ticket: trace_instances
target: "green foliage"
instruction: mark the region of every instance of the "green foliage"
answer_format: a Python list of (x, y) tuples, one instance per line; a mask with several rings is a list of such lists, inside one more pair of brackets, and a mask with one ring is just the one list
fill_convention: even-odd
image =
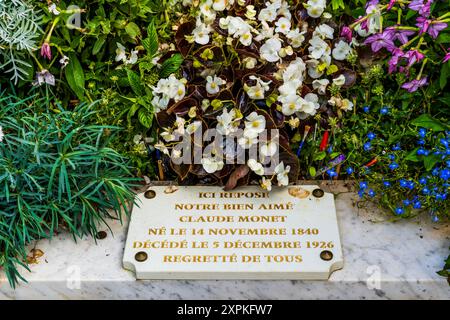
[(17, 265), (26, 266), (26, 255), (25, 246), (33, 240), (52, 237), (55, 232), (62, 229), (69, 230), (76, 238), (88, 234), (95, 235), (99, 224), (109, 218), (122, 220), (123, 214), (129, 214), (129, 207), (134, 201), (133, 188), (137, 182), (130, 172), (127, 161), (111, 147), (111, 142), (119, 131), (119, 127), (92, 125), (88, 124), (94, 115), (93, 105), (84, 104), (77, 107), (72, 111), (67, 111), (51, 102), (33, 97), (21, 101), (13, 96), (2, 96), (0, 100), (0, 124), (5, 134), (4, 140), (0, 144), (0, 265), (5, 271), (12, 286), (21, 276), (17, 271)]

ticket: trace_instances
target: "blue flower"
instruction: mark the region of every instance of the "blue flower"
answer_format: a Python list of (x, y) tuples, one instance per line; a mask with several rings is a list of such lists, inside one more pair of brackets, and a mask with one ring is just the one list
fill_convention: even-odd
[(419, 183), (422, 184), (426, 184), (427, 182), (427, 178), (426, 177), (422, 177), (419, 179)]
[(440, 141), (441, 143), (444, 147), (449, 148), (449, 142), (445, 139), (441, 139)]
[(365, 193), (365, 191), (366, 190), (362, 189), (358, 191), (358, 194), (360, 198), (363, 198)]
[(365, 106), (364, 105), (363, 110), (365, 113), (369, 113), (370, 111), (370, 107), (369, 106)]
[(411, 190), (414, 189), (415, 185), (416, 184), (412, 181), (408, 181), (407, 186), (407, 188)]
[(420, 128), (418, 132), (419, 137), (424, 138), (426, 136), (427, 132), (427, 130), (423, 128)]
[(388, 157), (391, 161), (395, 160), (396, 156), (393, 154), (389, 154)]
[(392, 162), (389, 166), (390, 169), (393, 170), (397, 169), (399, 167), (398, 163), (394, 162)]
[(350, 175), (353, 174), (354, 171), (352, 167), (348, 167), (346, 171), (348, 172), (346, 173)]
[(364, 144), (364, 150), (367, 151), (371, 150), (372, 147), (370, 142), (368, 142)]
[(372, 140), (376, 138), (376, 136), (373, 132), (369, 132), (367, 136), (369, 140)]
[(422, 145), (420, 146), (425, 145), (425, 140), (421, 139), (417, 141), (417, 145)]
[(395, 151), (400, 151), (401, 150), (401, 146), (400, 143), (398, 143), (392, 147), (392, 150)]
[(368, 183), (364, 181), (362, 181), (362, 183), (361, 181), (359, 185), (361, 190), (362, 188), (363, 190), (368, 188)]
[(399, 183), (401, 187), (405, 187), (405, 189), (408, 185), (408, 181), (407, 181), (403, 179), (402, 178), (399, 182)]
[(368, 192), (368, 195), (373, 198), (373, 196), (374, 198), (376, 194), (374, 190), (372, 189), (371, 188)]
[(411, 204), (410, 200), (404, 200), (403, 203), (405, 206), (409, 206)]
[(416, 209), (421, 209), (422, 207), (421, 202), (419, 201), (415, 201), (413, 204), (413, 208)]
[(421, 148), (420, 147), (417, 151), (417, 155), (421, 156), (422, 155), (426, 155), (427, 151), (425, 149)]
[(389, 112), (388, 106), (387, 108), (386, 106), (380, 109), (381, 116), (382, 115), (387, 115)]
[(429, 188), (425, 187), (422, 189), (422, 193), (426, 195), (429, 195), (431, 192)]
[(337, 176), (337, 174), (335, 170), (336, 169), (329, 169), (331, 170), (327, 170), (327, 174), (328, 174), (330, 178), (332, 178), (336, 176)]
[(439, 217), (438, 216), (433, 214), (431, 218), (432, 218), (432, 221), (436, 223), (439, 222)]
[(436, 169), (433, 169), (432, 174), (434, 176), (438, 176), (439, 174), (440, 173), (438, 168), (434, 168)]
[(450, 178), (450, 170), (448, 169), (442, 169), (440, 172), (440, 178), (444, 180), (449, 180)]
[(404, 214), (404, 209), (402, 207), (398, 207), (395, 209), (395, 213), (398, 215), (400, 215)]
[(383, 185), (387, 188), (389, 188), (391, 185), (392, 184), (388, 181), (383, 181)]

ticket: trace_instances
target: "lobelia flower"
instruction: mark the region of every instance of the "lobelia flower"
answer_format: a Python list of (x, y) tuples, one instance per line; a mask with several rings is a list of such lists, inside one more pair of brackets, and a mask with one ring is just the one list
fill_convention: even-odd
[(41, 48), (40, 52), (41, 56), (50, 60), (52, 59), (52, 55), (50, 45), (46, 40), (42, 45)]
[(440, 22), (436, 20), (430, 20), (424, 17), (418, 17), (416, 21), (417, 21), (416, 25), (419, 29), (419, 34), (428, 33), (433, 39), (437, 38), (440, 32), (448, 27), (448, 24), (444, 22)]
[(402, 85), (402, 88), (407, 90), (407, 91), (411, 93), (417, 91), (419, 88), (424, 86), (428, 84), (428, 77), (425, 76), (420, 79), (414, 79), (413, 81), (406, 83)]

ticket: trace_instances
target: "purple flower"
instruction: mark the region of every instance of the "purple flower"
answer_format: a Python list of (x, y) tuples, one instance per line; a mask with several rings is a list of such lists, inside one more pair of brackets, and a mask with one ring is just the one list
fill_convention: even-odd
[(425, 3), (424, 4), (424, 0), (413, 0), (409, 5), (409, 9), (416, 11), (422, 16), (427, 17), (430, 15), (430, 11), (431, 5), (433, 2), (433, 0), (429, 0)]
[(430, 20), (426, 18), (422, 17), (418, 17), (416, 26), (419, 27), (419, 34), (422, 34), (426, 32), (433, 38), (436, 39), (441, 31), (447, 28), (448, 27), (447, 23), (436, 21)]
[(41, 56), (47, 58), (49, 60), (53, 59), (52, 58), (52, 55), (50, 46), (48, 42), (44, 42), (41, 47), (41, 51), (40, 52)]
[(406, 44), (409, 40), (409, 38), (408, 37), (416, 33), (415, 31), (411, 30), (404, 30), (398, 29), (394, 26), (395, 27), (389, 27), (384, 30), (384, 34), (385, 33), (389, 34), (392, 41), (399, 40), (402, 44)]
[(428, 76), (427, 78), (426, 76), (422, 78), (418, 80), (419, 79), (414, 79), (413, 81), (406, 83), (402, 85), (402, 88), (407, 90), (407, 91), (411, 93), (417, 91), (419, 88), (424, 86), (428, 84)]
[(443, 60), (443, 63), (445, 63), (449, 61), (450, 59), (450, 48), (447, 49), (448, 51), (445, 56)]
[(385, 48), (389, 51), (391, 52), (395, 50), (396, 46), (395, 45), (391, 39), (391, 35), (388, 33), (379, 33), (369, 37), (365, 40), (364, 44), (371, 44), (371, 47), (373, 52), (377, 52), (383, 48)]
[(390, 0), (389, 3), (387, 10), (390, 11), (394, 5), (397, 1), (398, 0)]
[(340, 35), (342, 36), (340, 37), (345, 37), (348, 42), (352, 42), (352, 40), (353, 34), (352, 29), (347, 26), (344, 26), (341, 31)]
[(388, 71), (390, 74), (396, 71), (397, 69), (400, 58), (404, 56), (404, 54), (402, 50), (398, 48), (396, 48), (393, 52), (393, 54), (391, 58), (388, 63), (389, 69)]
[(33, 83), (34, 86), (40, 86), (45, 83), (46, 83), (53, 86), (55, 85), (55, 78), (48, 70), (44, 69), (41, 71), (36, 73), (36, 79)]
[(414, 64), (424, 59), (425, 56), (417, 50), (411, 50), (404, 54), (404, 56), (408, 61), (408, 65), (407, 67), (409, 68)]

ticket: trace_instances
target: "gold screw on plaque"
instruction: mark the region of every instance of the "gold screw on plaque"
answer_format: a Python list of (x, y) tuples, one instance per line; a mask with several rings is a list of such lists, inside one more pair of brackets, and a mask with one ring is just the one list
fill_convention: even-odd
[(96, 234), (96, 238), (100, 240), (105, 239), (107, 237), (107, 233), (104, 231), (100, 231)]
[(317, 198), (320, 198), (324, 196), (324, 191), (321, 189), (317, 189), (313, 190), (313, 196)]
[(325, 261), (329, 261), (333, 259), (333, 253), (331, 251), (325, 250), (320, 253), (320, 258)]
[(152, 190), (149, 190), (144, 193), (145, 198), (150, 199), (152, 199), (156, 197), (156, 192)]
[(146, 252), (141, 252), (143, 251), (136, 253), (135, 258), (135, 260), (139, 262), (143, 262), (147, 260), (148, 258), (148, 256)]

